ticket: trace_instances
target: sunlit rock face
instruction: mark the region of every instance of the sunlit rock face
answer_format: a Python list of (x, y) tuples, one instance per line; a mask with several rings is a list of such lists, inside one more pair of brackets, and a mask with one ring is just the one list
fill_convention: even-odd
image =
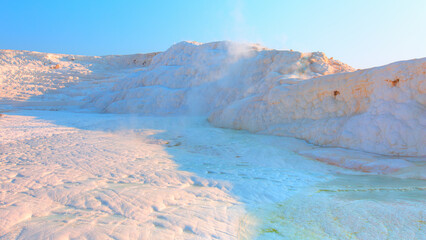
[(259, 45), (228, 42), (199, 43), (195, 42), (181, 42), (160, 53), (119, 56), (92, 57), (5, 50), (0, 51), (0, 80), (1, 101), (8, 100), (21, 101), (22, 106), (53, 109), (63, 109), (71, 106), (99, 112), (122, 113), (135, 113), (147, 115), (205, 115), (214, 126), (247, 130), (258, 133), (290, 136), (300, 138), (316, 144), (349, 148), (383, 154), (409, 156), (426, 156), (426, 126), (426, 85), (425, 80), (426, 58), (395, 63), (381, 67), (356, 71), (348, 65), (327, 57), (322, 52), (306, 53), (268, 49)]
[[(125, 55), (95, 56), (88, 56), (44, 53), (28, 51), (12, 50), (0, 50), (0, 101), (28, 101), (32, 99), (36, 96), (44, 95), (45, 97), (53, 95), (57, 97), (62, 94), (60, 99), (65, 101), (60, 104), (65, 104), (76, 96), (88, 95), (94, 91), (96, 86), (104, 90), (112, 78), (123, 76), (123, 72), (127, 72), (129, 69), (140, 68), (151, 63), (152, 57), (158, 53)], [(80, 88), (75, 93), (76, 88), (70, 89), (71, 86), (82, 82), (92, 84), (92, 87), (87, 88)], [(59, 92), (57, 89), (67, 88)]]
[(291, 79), (295, 81), (328, 74), (353, 70), (352, 68), (338, 61), (328, 58), (322, 53), (304, 53), (293, 51), (281, 51), (269, 49), (255, 44), (245, 44), (230, 42), (216, 42), (204, 44), (193, 42), (181, 42), (171, 47), (166, 51), (155, 56), (149, 66), (134, 74), (126, 81), (117, 83), (110, 94), (101, 96), (93, 101), (98, 106), (109, 112), (132, 112), (152, 114), (207, 114), (213, 110), (219, 109), (235, 101), (266, 92), (270, 89), (280, 85), (284, 79)]
[(212, 113), (208, 119), (216, 126), (249, 130), (253, 132), (290, 136), (304, 139), (317, 144), (344, 147), (384, 154), (420, 156), (426, 155), (426, 112), (425, 108), (426, 100), (426, 59), (420, 59), (394, 63), (386, 66), (346, 73), (336, 74), (314, 78), (300, 82), (286, 82), (254, 97), (237, 101)]
[[(388, 156), (383, 154), (425, 156), (425, 59), (395, 63), (382, 67), (357, 71), (320, 53), (305, 53), (267, 49), (258, 45), (227, 42), (206, 43), (182, 42), (161, 53), (95, 57), (8, 50), (0, 50), (0, 239), (356, 239), (423, 239), (426, 210), (424, 196), (426, 173), (425, 157)], [(320, 147), (295, 138), (262, 135), (216, 128), (206, 122), (207, 117), (214, 126), (248, 130), (256, 133), (293, 136), (318, 144), (338, 147)], [(101, 114), (105, 112), (138, 114)]]

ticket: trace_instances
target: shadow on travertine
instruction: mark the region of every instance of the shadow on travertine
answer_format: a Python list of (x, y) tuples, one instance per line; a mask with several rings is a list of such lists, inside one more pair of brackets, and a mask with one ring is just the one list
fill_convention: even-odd
[(415, 239), (424, 234), (424, 181), (376, 176), (342, 169), (311, 160), (297, 153), (322, 149), (299, 140), (281, 137), (254, 135), (241, 131), (212, 128), (202, 118), (180, 117), (142, 117), (133, 115), (87, 114), (64, 112), (25, 111), (12, 115), (7, 114), (2, 121), (8, 121), (15, 135), (5, 140), (8, 144), (5, 169), (8, 173), (5, 186), (23, 188), (13, 197), (14, 205), (5, 201), (6, 210), (18, 215), (8, 215), (23, 220), (10, 225), (8, 234), (21, 234), (25, 236), (91, 236), (95, 238), (120, 238), (136, 232), (143, 238), (172, 238), (178, 236), (188, 239), (196, 237), (241, 238), (270, 238), (308, 239), (329, 238), (333, 239), (352, 238), (372, 239), (385, 237)]

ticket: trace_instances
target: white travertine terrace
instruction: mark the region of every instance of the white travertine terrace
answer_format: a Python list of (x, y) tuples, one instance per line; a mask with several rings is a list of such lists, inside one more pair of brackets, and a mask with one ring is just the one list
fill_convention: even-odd
[[(37, 53), (22, 51), (2, 50), (0, 71), (2, 80), (1, 91), (3, 100), (28, 100), (22, 105), (74, 105), (99, 111), (117, 113), (140, 113), (148, 115), (166, 115), (187, 114), (206, 115), (214, 126), (246, 130), (262, 133), (297, 137), (319, 145), (342, 147), (389, 155), (426, 156), (426, 73), (426, 59), (421, 59), (399, 62), (380, 67), (356, 71), (347, 65), (326, 56), (321, 52), (307, 53), (273, 50), (254, 44), (242, 44), (231, 42), (218, 42), (202, 44), (195, 42), (181, 42), (161, 53), (120, 56), (92, 57)], [(50, 69), (58, 63), (59, 69)]]
[[(259, 45), (228, 42), (201, 43), (182, 42), (161, 53), (95, 57), (10, 50), (0, 50), (0, 239), (275, 239), (421, 239), (425, 234), (425, 200), (426, 86), (426, 58), (399, 62), (376, 68), (358, 70), (318, 52), (306, 53), (268, 49)], [(244, 129), (257, 134), (221, 128)]]

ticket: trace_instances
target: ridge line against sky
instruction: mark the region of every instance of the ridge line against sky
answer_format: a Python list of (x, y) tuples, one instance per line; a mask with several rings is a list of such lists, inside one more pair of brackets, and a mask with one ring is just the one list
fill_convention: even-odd
[(313, 0), (287, 1), (272, 0), (268, 1), (241, 0), (237, 1), (186, 1), (141, 1), (131, 0), (119, 1), (105, 0), (41, 1), (0, 0), (0, 49), (10, 49), (57, 53), (89, 55), (101, 55), (143, 53), (163, 51), (175, 43), (185, 40), (204, 42), (228, 40), (259, 43), (269, 48), (282, 49), (292, 49), (305, 52), (314, 51), (321, 51), (356, 68), (367, 68), (407, 59), (426, 57), (426, 1), (420, 0), (375, 0), (341, 1), (331, 0), (317, 1)]

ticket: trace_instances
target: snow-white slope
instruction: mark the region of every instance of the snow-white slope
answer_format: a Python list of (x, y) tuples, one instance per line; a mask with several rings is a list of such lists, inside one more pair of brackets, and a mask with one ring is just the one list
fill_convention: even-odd
[(249, 130), (253, 132), (290, 136), (304, 139), (317, 144), (343, 147), (384, 154), (397, 155), (426, 156), (426, 58), (422, 59), (399, 62), (381, 67), (319, 77), (296, 83), (288, 82), (255, 96), (237, 101), (211, 114), (209, 118), (212, 123), (217, 126)]
[[(416, 156), (426, 156), (426, 126), (426, 58), (395, 63), (381, 67), (356, 71), (350, 67), (319, 52), (311, 53), (272, 50), (253, 44), (242, 44), (230, 42), (199, 43), (195, 42), (181, 42), (159, 54), (97, 57), (87, 57), (3, 50), (1, 56), (2, 62), (2, 79), (1, 89), (2, 100), (26, 100), (21, 106), (55, 109), (77, 106), (102, 112), (125, 113), (140, 113), (150, 115), (195, 114), (207, 115), (212, 125), (256, 132), (296, 137), (321, 145), (342, 147), (389, 155)], [(50, 69), (57, 64), (61, 65), (59, 69)]]
[(395, 155), (426, 156), (426, 128), (426, 59), (414, 60), (396, 63), (382, 67), (341, 74), (332, 74), (354, 70), (340, 62), (327, 58), (321, 53), (304, 54), (299, 52), (269, 50), (256, 45), (248, 45), (225, 42), (202, 44), (191, 42), (183, 42), (172, 46), (169, 50), (154, 57), (150, 66), (135, 75), (128, 81), (117, 83), (112, 93), (104, 94), (93, 100), (96, 106), (110, 112), (135, 112), (153, 114), (192, 113), (211, 114), (208, 120), (216, 126), (250, 130), (254, 132), (291, 136), (301, 138), (317, 144), (344, 147), (384, 154)]
[[(110, 56), (96, 57), (74, 55), (41, 53), (37, 52), (10, 50), (0, 50), (0, 103), (16, 104), (28, 106), (41, 105), (54, 105), (58, 106), (67, 105), (80, 105), (88, 95), (98, 92), (105, 91), (107, 87), (121, 77), (125, 76), (135, 68), (142, 68), (150, 63), (152, 59), (157, 53), (116, 56)], [(71, 87), (79, 83), (78, 87), (73, 88)]]
[[(425, 118), (425, 59), (401, 62), (382, 67), (358, 71), (323, 54), (271, 50), (257, 45), (226, 42), (208, 43), (182, 42), (161, 53), (120, 56), (91, 57), (6, 50), (0, 50), (0, 239), (306, 239), (422, 239), (425, 235), (425, 160), (424, 156)], [(294, 138), (251, 134), (247, 132), (212, 127), (205, 119), (217, 126), (249, 130), (255, 132), (298, 137), (318, 144), (345, 147), (385, 154), (414, 155), (419, 157), (389, 156), (348, 149), (316, 146)], [(138, 114), (99, 114), (99, 112), (134, 113)], [(35, 109), (71, 111), (35, 111)]]
[(254, 44), (242, 44), (231, 42), (216, 42), (204, 44), (193, 42), (182, 42), (172, 46), (166, 51), (155, 56), (148, 67), (130, 76), (127, 81), (117, 83), (110, 93), (100, 95), (92, 101), (95, 106), (109, 112), (117, 112), (124, 113), (133, 112), (151, 114), (206, 114), (215, 109), (221, 108), (237, 100), (249, 97), (255, 94), (262, 93), (275, 86), (285, 79), (290, 78), (296, 81), (316, 76), (345, 71), (352, 71), (352, 68), (338, 61), (328, 58), (322, 53), (304, 53), (292, 51), (280, 51), (268, 49)]

